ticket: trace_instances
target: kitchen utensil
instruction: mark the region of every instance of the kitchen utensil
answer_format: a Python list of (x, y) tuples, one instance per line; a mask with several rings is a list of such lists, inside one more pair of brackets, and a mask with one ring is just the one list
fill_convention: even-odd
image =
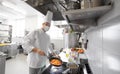
[[(58, 67), (61, 66), (63, 63), (62, 60), (59, 58), (54, 56), (50, 57), (46, 55), (46, 57), (49, 59), (49, 62), (52, 66), (55, 66)], [(52, 63), (52, 60), (53, 62), (60, 62), (60, 64)], [(53, 60), (54, 60), (54, 61)]]

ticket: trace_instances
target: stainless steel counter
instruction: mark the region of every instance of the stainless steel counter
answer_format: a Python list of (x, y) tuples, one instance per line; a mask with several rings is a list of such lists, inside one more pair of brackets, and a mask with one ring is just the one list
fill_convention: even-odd
[(5, 53), (6, 55), (7, 53), (7, 57), (9, 57), (16, 56), (18, 51), (17, 49), (17, 45), (15, 44), (1, 44), (0, 47), (0, 51)]
[(5, 54), (2, 52), (0, 52), (0, 74), (5, 74), (5, 66), (6, 58), (6, 54)]
[[(72, 73), (72, 69), (68, 69), (70, 68), (66, 66), (71, 62), (69, 62), (69, 58), (67, 56), (66, 58), (66, 53), (65, 52), (61, 52), (59, 55), (61, 59), (64, 63), (63, 65), (59, 67), (55, 67), (50, 65), (44, 70), (42, 74), (80, 74), (84, 74), (85, 71), (83, 70), (86, 70), (85, 64), (89, 63), (88, 62), (88, 60), (85, 53), (81, 54), (79, 54), (77, 58), (78, 58), (76, 62), (75, 62), (78, 66), (78, 68), (77, 69), (73, 69), (74, 73)], [(67, 72), (67, 70), (68, 70), (68, 71)], [(76, 73), (75, 72), (76, 70)], [(87, 71), (86, 72), (87, 74)]]
[(72, 72), (73, 71), (66, 66), (67, 62), (66, 64), (65, 61), (63, 65), (59, 67), (51, 66), (51, 65), (46, 68), (42, 73), (43, 74), (84, 74), (83, 71), (83, 66), (81, 65), (79, 65), (79, 68), (77, 70), (73, 69), (77, 72), (76, 73), (72, 73)]

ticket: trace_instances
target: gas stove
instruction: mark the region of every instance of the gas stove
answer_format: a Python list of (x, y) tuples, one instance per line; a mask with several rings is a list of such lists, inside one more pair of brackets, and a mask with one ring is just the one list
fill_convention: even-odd
[(66, 64), (64, 61), (62, 65), (58, 67), (50, 65), (41, 73), (43, 74), (62, 74), (63, 71), (67, 69)]
[(80, 66), (76, 69), (71, 69), (65, 65), (68, 63), (63, 62), (65, 63), (61, 64), (63, 65), (58, 67), (54, 66), (51, 65), (43, 71), (42, 74), (84, 74), (83, 71), (83, 69), (81, 65), (78, 65)]

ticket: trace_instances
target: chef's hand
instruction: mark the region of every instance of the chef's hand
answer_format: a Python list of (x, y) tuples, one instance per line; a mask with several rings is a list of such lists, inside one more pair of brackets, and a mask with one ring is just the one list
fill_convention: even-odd
[(40, 50), (38, 50), (38, 54), (42, 55), (40, 56), (45, 56), (45, 55), (44, 51)]
[(37, 48), (33, 48), (32, 51), (41, 55), (41, 56), (45, 56), (44, 50), (43, 52), (42, 50)]

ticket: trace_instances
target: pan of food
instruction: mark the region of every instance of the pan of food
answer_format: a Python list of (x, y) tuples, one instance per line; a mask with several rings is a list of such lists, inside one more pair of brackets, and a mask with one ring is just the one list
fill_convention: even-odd
[(62, 63), (63, 63), (61, 59), (57, 57), (52, 57), (48, 59), (50, 60), (49, 61), (51, 65), (56, 66), (58, 67), (62, 65)]

